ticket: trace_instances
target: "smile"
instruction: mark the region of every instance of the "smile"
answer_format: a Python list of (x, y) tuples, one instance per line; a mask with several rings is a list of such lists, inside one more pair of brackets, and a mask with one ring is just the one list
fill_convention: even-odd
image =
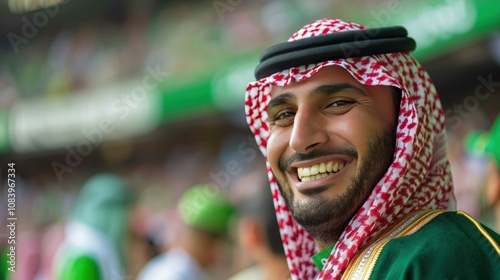
[(322, 163), (313, 165), (309, 167), (305, 167), (297, 168), (298, 177), (301, 182), (306, 182), (320, 179), (325, 177), (331, 174), (336, 173), (342, 170), (345, 165), (345, 161), (328, 161)]

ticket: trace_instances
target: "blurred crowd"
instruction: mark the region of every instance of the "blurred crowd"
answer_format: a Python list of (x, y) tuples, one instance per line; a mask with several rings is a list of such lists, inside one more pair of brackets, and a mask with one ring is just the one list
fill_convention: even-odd
[[(176, 268), (173, 272), (182, 273), (182, 269), (188, 268), (186, 279), (226, 279), (247, 268), (251, 268), (247, 276), (233, 279), (264, 279), (257, 277), (279, 268), (280, 278), (269, 279), (286, 279), (287, 269), (267, 180), (263, 159), (253, 149), (252, 158), (229, 156), (226, 163), (215, 163), (212, 159), (191, 153), (160, 166), (148, 165), (140, 166), (131, 174), (112, 172), (100, 172), (85, 179), (80, 185), (58, 184), (38, 186), (28, 180), (17, 179), (16, 272), (5, 275), (9, 244), (2, 242), (0, 249), (4, 258), (0, 279), (162, 279), (165, 267)], [(167, 262), (169, 253), (176, 253), (172, 265)], [(267, 262), (268, 266), (264, 269), (259, 268), (259, 262)], [(7, 214), (2, 211), (0, 219), (7, 220)], [(2, 197), (6, 197), (6, 188), (2, 188)], [(0, 207), (7, 208), (3, 200)], [(187, 169), (194, 169), (190, 175)], [(265, 233), (271, 227), (270, 233)]]
[[(121, 16), (115, 19), (112, 12), (105, 18), (91, 18), (83, 24), (71, 24), (66, 28), (56, 24), (41, 27), (44, 35), (35, 36), (26, 44), (21, 44), (15, 47), (7, 42), (0, 56), (4, 62), (0, 67), (0, 90), (2, 94), (0, 109), (7, 109), (20, 99), (35, 96), (45, 96), (49, 98), (59, 99), (78, 94), (110, 84), (120, 83), (130, 79), (142, 77), (146, 66), (158, 66), (165, 72), (172, 72), (173, 76), (189, 80), (199, 72), (207, 73), (230, 61), (236, 55), (253, 51), (265, 42), (276, 40), (278, 36), (284, 36), (291, 27), (304, 20), (322, 6), (314, 8), (310, 5), (273, 1), (246, 2), (242, 1), (215, 1), (212, 5), (204, 4), (200, 5), (173, 1), (160, 5), (134, 4)], [(21, 26), (19, 31), (13, 32), (21, 36)], [(273, 13), (273, 19), (267, 16)], [(71, 22), (69, 15), (66, 21)], [(210, 70), (205, 66), (210, 65)]]

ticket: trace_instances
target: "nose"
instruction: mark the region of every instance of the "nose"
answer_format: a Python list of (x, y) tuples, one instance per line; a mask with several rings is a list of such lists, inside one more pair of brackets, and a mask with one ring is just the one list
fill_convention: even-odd
[(294, 118), (294, 121), (292, 131), (289, 142), (289, 146), (297, 153), (308, 153), (317, 148), (328, 141), (328, 135), (326, 129), (326, 123), (321, 122), (321, 118), (319, 115), (309, 111), (304, 110), (300, 111), (299, 109)]

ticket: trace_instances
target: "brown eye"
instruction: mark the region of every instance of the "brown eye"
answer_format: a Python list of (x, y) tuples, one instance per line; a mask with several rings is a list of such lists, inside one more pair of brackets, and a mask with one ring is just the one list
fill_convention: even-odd
[(275, 125), (281, 127), (287, 126), (293, 123), (295, 112), (293, 111), (286, 111), (284, 110), (275, 115), (270, 121), (271, 126)]
[(276, 120), (280, 120), (285, 119), (291, 117), (293, 117), (293, 112), (287, 111), (279, 113), (275, 116), (274, 120), (275, 119)]
[(346, 105), (353, 103), (352, 102), (341, 100), (342, 101), (337, 101), (330, 104), (329, 107), (338, 107)]

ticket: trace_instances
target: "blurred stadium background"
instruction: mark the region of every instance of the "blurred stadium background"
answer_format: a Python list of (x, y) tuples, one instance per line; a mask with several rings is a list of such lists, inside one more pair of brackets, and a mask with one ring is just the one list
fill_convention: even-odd
[[(66, 0), (53, 6), (50, 1), (30, 1), (0, 0), (0, 165), (2, 192), (0, 218), (5, 222), (7, 163), (16, 163), (18, 232), (34, 232), (43, 235), (51, 225), (62, 222), (71, 211), (73, 201), (83, 181), (97, 172), (110, 171), (120, 174), (132, 182), (138, 194), (138, 203), (133, 226), (139, 235), (149, 230), (151, 217), (168, 212), (175, 201), (188, 187), (199, 182), (216, 182), (235, 202), (244, 199), (251, 188), (260, 185), (265, 163), (254, 144), (244, 118), (243, 99), (246, 83), (253, 80), (253, 70), (263, 49), (286, 38), (303, 25), (321, 17), (337, 17), (373, 27), (402, 24), (417, 41), (415, 56), (429, 72), (440, 94), (447, 118), (449, 155), (455, 181), (458, 207), (481, 219), (488, 219), (479, 202), (485, 166), (484, 159), (464, 152), (463, 137), (473, 129), (486, 130), (500, 111), (500, 8), (496, 0), (376, 0), (336, 1), (222, 0), (208, 1), (146, 0), (142, 1), (100, 0)], [(6, 228), (0, 228), (0, 247), (5, 245)]]

